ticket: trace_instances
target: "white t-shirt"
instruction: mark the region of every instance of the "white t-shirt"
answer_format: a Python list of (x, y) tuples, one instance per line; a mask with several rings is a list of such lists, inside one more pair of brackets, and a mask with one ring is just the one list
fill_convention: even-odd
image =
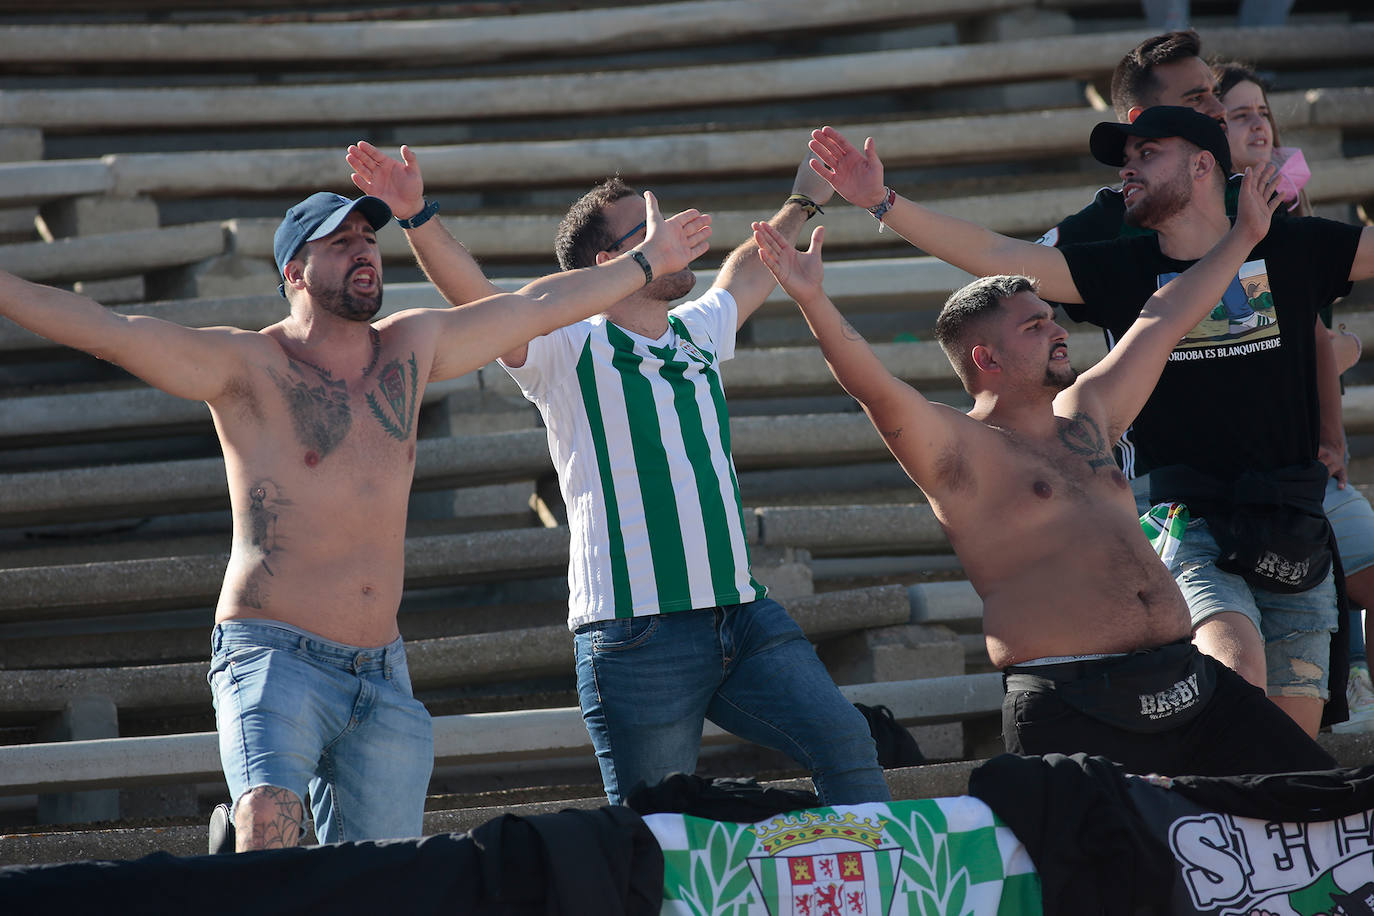
[(574, 629), (588, 622), (750, 602), (764, 597), (767, 591), (751, 575), (738, 484), (731, 453), (728, 414), (717, 364), (734, 356), (737, 309), (731, 294), (713, 288), (702, 298), (669, 311), (669, 330), (657, 341), (621, 329), (599, 315), (530, 341), (524, 366), (506, 369), (543, 417), (571, 528), (569, 627)]

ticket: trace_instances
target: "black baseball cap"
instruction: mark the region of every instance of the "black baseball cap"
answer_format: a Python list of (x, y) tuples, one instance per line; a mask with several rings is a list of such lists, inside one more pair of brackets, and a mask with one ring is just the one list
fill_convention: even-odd
[(1090, 136), (1090, 149), (1096, 159), (1108, 165), (1121, 166), (1125, 163), (1124, 148), (1128, 137), (1158, 138), (1179, 137), (1212, 154), (1227, 176), (1231, 174), (1232, 164), (1227, 136), (1219, 122), (1191, 108), (1179, 106), (1156, 106), (1144, 110), (1133, 123), (1101, 122), (1093, 129)]
[[(387, 203), (376, 197), (366, 195), (354, 200), (332, 192), (317, 192), (290, 208), (274, 234), (274, 255), (280, 276), (284, 277), (284, 268), (306, 242), (320, 239), (334, 232), (355, 209), (361, 211), (374, 230), (379, 230), (391, 220), (392, 214)], [(280, 293), (285, 297), (284, 284), (278, 286)]]

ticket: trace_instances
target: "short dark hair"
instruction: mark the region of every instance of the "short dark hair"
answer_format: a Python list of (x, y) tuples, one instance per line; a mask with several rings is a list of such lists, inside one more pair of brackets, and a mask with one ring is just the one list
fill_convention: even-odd
[(1151, 37), (1140, 43), (1119, 62), (1113, 73), (1111, 83), (1111, 99), (1117, 118), (1125, 122), (1132, 107), (1148, 108), (1157, 103), (1158, 82), (1153, 75), (1154, 67), (1201, 56), (1201, 39), (1195, 31), (1189, 30), (1174, 31)]
[(605, 179), (575, 202), (560, 223), (555, 241), (555, 251), (561, 270), (571, 270), (594, 265), (598, 253), (607, 249), (614, 240), (608, 227), (604, 211), (606, 207), (625, 197), (635, 195), (636, 191), (628, 186), (618, 176)]
[(1038, 292), (1038, 281), (1022, 275), (995, 275), (976, 280), (951, 294), (944, 304), (937, 318), (934, 329), (935, 337), (967, 391), (974, 393), (970, 384), (974, 377), (974, 368), (966, 344), (971, 332), (991, 316), (1004, 300), (1023, 292)]

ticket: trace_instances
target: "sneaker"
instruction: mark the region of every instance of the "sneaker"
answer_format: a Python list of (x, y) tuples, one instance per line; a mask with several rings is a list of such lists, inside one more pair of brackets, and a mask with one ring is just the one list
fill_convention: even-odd
[(1231, 320), (1228, 327), (1229, 335), (1238, 335), (1274, 324), (1274, 319), (1268, 317), (1257, 312), (1253, 312), (1242, 320)]
[(214, 808), (210, 819), (208, 848), (209, 854), (229, 854), (236, 852), (236, 840), (234, 824), (230, 816), (230, 809), (228, 805), (221, 803)]
[(1349, 709), (1348, 721), (1332, 725), (1332, 732), (1341, 734), (1364, 732), (1374, 732), (1374, 686), (1367, 666), (1359, 665), (1351, 665), (1349, 672), (1346, 693)]

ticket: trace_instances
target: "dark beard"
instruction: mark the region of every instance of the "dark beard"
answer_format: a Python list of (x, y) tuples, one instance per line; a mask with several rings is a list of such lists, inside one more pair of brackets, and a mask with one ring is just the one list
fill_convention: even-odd
[(344, 278), (340, 287), (316, 294), (314, 298), (317, 305), (329, 313), (349, 321), (364, 322), (370, 321), (380, 310), (382, 302), (382, 287), (379, 278), (376, 297), (361, 297), (352, 293), (349, 284), (349, 278), (359, 267), (354, 267)]
[(1148, 189), (1144, 192), (1147, 196), (1143, 202), (1125, 211), (1124, 221), (1127, 225), (1137, 228), (1155, 228), (1184, 209), (1190, 201), (1191, 194), (1190, 185), (1186, 184), (1187, 178), (1185, 173), (1181, 172), (1166, 183), (1160, 185), (1152, 194)]
[(696, 281), (694, 272), (689, 268), (684, 269), (656, 278), (644, 286), (641, 293), (649, 298), (671, 302), (686, 296), (694, 288)]
[(1079, 376), (1078, 370), (1070, 366), (1065, 374), (1056, 374), (1054, 367), (1050, 366), (1045, 369), (1044, 385), (1057, 391), (1063, 391), (1072, 386)]

